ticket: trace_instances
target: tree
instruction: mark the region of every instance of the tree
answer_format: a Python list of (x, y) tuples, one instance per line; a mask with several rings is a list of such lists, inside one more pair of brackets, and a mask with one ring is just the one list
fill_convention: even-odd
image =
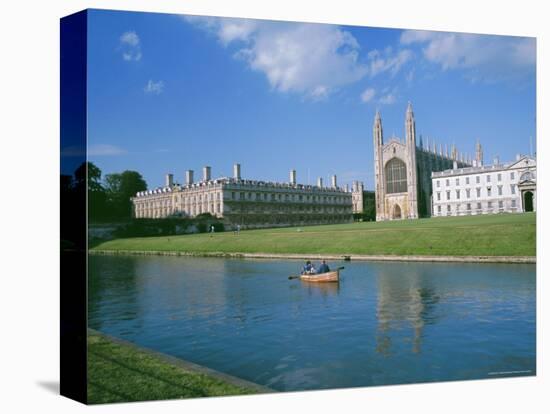
[[(104, 191), (104, 190), (101, 184), (101, 171), (96, 165), (91, 162), (84, 162), (76, 169), (74, 173), (76, 186), (82, 186), (87, 183), (89, 191)], [(86, 183), (86, 175), (88, 179)]]
[(132, 214), (132, 203), (130, 198), (135, 196), (137, 192), (147, 190), (147, 185), (139, 172), (127, 170), (121, 173), (108, 174), (105, 178), (105, 183), (107, 194), (107, 200), (114, 216), (118, 218), (130, 218)]
[(364, 194), (364, 200), (363, 219), (369, 221), (373, 221), (376, 219), (375, 196), (374, 192), (370, 191), (368, 192), (366, 191), (362, 194)]
[(76, 192), (87, 192), (88, 196), (88, 212), (90, 220), (94, 221), (106, 218), (109, 214), (109, 210), (106, 203), (107, 202), (106, 193), (101, 183), (101, 170), (94, 164), (90, 162), (84, 162), (74, 171), (74, 185)]

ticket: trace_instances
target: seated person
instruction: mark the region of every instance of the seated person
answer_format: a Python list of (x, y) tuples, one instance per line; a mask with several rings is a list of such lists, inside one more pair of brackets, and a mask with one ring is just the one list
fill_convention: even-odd
[(302, 274), (309, 274), (316, 273), (314, 265), (308, 260), (302, 270)]
[(330, 272), (330, 269), (328, 265), (327, 265), (325, 260), (322, 260), (322, 263), (319, 268), (318, 273), (325, 273)]

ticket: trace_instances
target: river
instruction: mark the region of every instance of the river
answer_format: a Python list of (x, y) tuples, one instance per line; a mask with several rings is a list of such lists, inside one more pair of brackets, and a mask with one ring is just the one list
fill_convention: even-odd
[(342, 262), (328, 264), (345, 266), (340, 284), (315, 285), (288, 279), (289, 275), (296, 274), (303, 263), (297, 261), (147, 256), (93, 256), (89, 256), (89, 326), (110, 335), (281, 391), (287, 391), (531, 375), (536, 374), (536, 288), (535, 265), (513, 264), (474, 264)]

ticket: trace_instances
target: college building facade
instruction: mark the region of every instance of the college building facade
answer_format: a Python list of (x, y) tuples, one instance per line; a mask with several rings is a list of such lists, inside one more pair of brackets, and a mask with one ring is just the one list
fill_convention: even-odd
[(255, 228), (300, 225), (343, 223), (352, 222), (353, 205), (352, 200), (354, 192), (338, 187), (336, 175), (331, 176), (331, 186), (324, 186), (322, 178), (318, 179), (317, 185), (298, 184), (296, 180), (296, 170), (291, 170), (288, 183), (271, 182), (242, 179), (240, 163), (233, 166), (233, 177), (211, 178), (211, 166), (204, 167), (202, 180), (194, 183), (194, 173), (191, 169), (186, 172), (185, 184), (181, 185), (174, 182), (172, 174), (167, 174), (164, 187), (141, 192), (132, 198), (134, 218), (161, 218), (177, 216), (192, 217), (207, 213), (222, 219), (229, 228), (240, 226), (244, 228)]
[(433, 216), (456, 216), (499, 213), (506, 212), (510, 213), (536, 211), (536, 161), (534, 157), (517, 155), (515, 161), (509, 163), (501, 164), (496, 158), (492, 165), (479, 165), (463, 168), (456, 168), (432, 173), (433, 199)]

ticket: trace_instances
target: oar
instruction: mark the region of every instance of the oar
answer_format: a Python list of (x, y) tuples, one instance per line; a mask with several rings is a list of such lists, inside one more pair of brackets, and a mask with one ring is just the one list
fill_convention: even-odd
[[(292, 275), (288, 277), (289, 280), (296, 279), (297, 279), (301, 277), (301, 275), (296, 276)], [(339, 271), (344, 269), (346, 267), (342, 266), (340, 267), (339, 267), (334, 270), (331, 271)]]

